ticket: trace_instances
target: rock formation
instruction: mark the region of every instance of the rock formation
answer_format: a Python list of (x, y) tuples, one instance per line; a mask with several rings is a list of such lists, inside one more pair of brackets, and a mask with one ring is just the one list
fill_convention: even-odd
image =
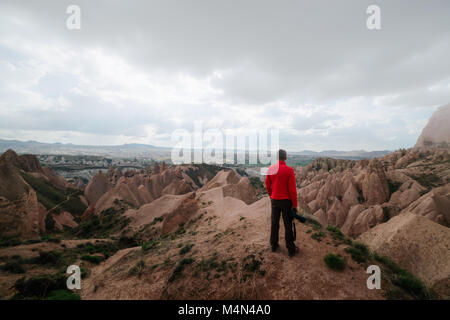
[(433, 114), (426, 126), (419, 137), (415, 146), (417, 148), (424, 148), (438, 145), (443, 146), (450, 146), (450, 104), (443, 106), (439, 107)]

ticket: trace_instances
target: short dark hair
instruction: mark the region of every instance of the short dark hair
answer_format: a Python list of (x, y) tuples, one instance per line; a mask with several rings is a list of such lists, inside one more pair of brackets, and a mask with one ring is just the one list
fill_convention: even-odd
[(278, 159), (282, 161), (283, 161), (287, 159), (287, 154), (285, 150), (281, 149), (278, 152)]

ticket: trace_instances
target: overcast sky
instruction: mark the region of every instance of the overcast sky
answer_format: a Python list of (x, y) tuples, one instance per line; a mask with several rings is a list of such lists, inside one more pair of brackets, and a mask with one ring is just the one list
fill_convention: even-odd
[[(202, 121), (204, 126), (242, 133), (267, 128), (280, 128), (280, 145), (292, 150), (379, 150), (412, 147), (426, 122), (436, 107), (450, 103), (450, 1), (394, 1), (329, 1), (193, 0), (129, 1), (73, 0), (36, 1), (0, 0), (0, 138), (81, 144), (101, 144), (144, 143), (163, 146), (172, 146), (171, 135), (175, 129), (193, 130), (193, 121)], [(68, 30), (66, 9), (71, 3), (81, 7), (81, 30)], [(367, 30), (367, 6), (377, 4), (381, 10), (381, 30)]]

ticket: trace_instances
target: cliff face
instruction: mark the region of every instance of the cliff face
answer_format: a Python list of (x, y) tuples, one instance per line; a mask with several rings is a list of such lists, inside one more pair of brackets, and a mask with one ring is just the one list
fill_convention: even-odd
[(439, 107), (433, 114), (426, 126), (419, 137), (415, 146), (417, 148), (434, 146), (439, 145), (447, 146), (450, 145), (450, 104), (443, 106)]
[(64, 222), (67, 220), (74, 220), (71, 212), (66, 212), (74, 206), (78, 206), (80, 201), (76, 195), (70, 195), (69, 191), (74, 194), (73, 187), (62, 177), (56, 175), (48, 168), (41, 167), (38, 159), (33, 155), (17, 155), (13, 150), (9, 150), (0, 156), (0, 237), (17, 237), (25, 239), (33, 239), (37, 238), (46, 231), (47, 214), (57, 228), (62, 229), (66, 225), (73, 227), (77, 224), (73, 221), (70, 225)]

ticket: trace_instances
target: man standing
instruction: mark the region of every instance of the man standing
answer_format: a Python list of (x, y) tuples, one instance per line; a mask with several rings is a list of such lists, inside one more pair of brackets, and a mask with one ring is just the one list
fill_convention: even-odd
[(285, 150), (280, 149), (278, 153), (278, 163), (269, 167), (265, 182), (267, 191), (271, 200), (271, 206), (272, 210), (271, 215), (271, 231), (270, 242), (273, 253), (280, 246), (278, 245), (280, 212), (282, 215), (284, 225), (286, 246), (288, 250), (289, 256), (293, 256), (298, 252), (298, 248), (294, 245), (294, 239), (292, 227), (292, 221), (291, 210), (297, 210), (297, 194), (295, 176), (293, 169), (287, 166), (285, 160), (286, 162), (287, 155)]

